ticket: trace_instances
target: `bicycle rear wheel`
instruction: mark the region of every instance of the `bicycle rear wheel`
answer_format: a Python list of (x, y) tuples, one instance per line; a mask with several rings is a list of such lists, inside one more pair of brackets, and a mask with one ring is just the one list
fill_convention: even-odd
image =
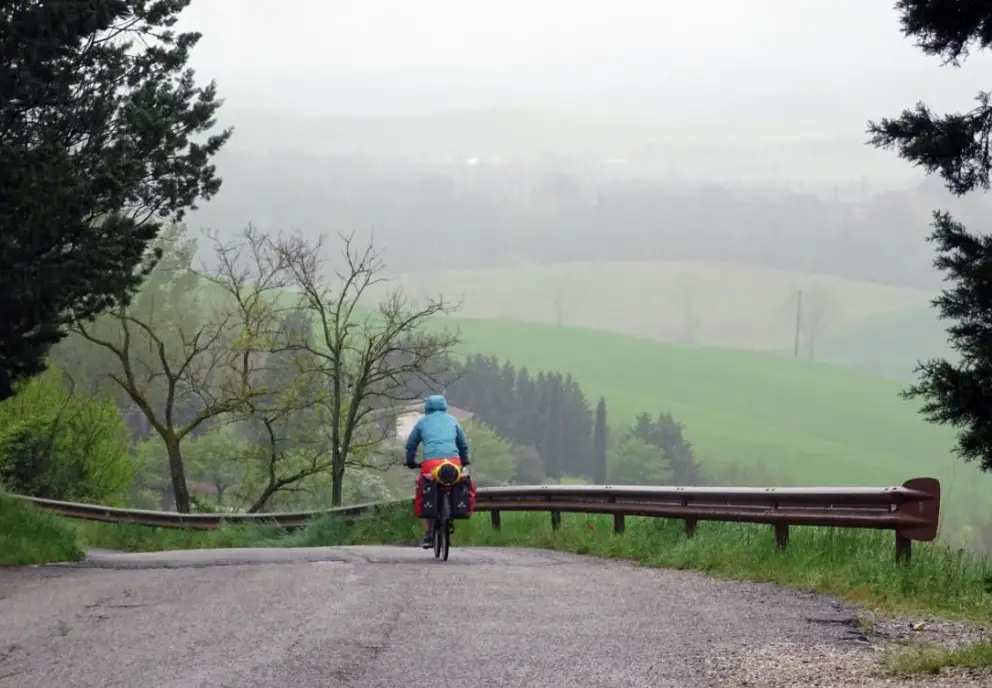
[(444, 562), (448, 560), (450, 544), (450, 536), (447, 521), (442, 529), (439, 530), (439, 534), (441, 538), (442, 545), (441, 546), (441, 557)]
[(440, 558), (441, 554), (442, 542), (441, 538), (442, 530), (435, 521), (435, 524), (432, 534), (432, 541), (435, 558)]

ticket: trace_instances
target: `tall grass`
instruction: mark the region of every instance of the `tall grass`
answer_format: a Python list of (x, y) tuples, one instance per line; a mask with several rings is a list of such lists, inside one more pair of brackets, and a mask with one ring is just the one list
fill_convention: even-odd
[[(525, 546), (629, 560), (651, 566), (702, 571), (723, 578), (774, 582), (807, 591), (830, 594), (883, 611), (986, 621), (992, 621), (992, 561), (934, 544), (915, 544), (910, 564), (895, 564), (893, 534), (886, 532), (794, 527), (787, 550), (777, 551), (771, 527), (740, 524), (700, 523), (695, 539), (685, 538), (681, 521), (641, 518), (630, 518), (624, 535), (614, 536), (610, 516), (564, 515), (560, 530), (552, 530), (548, 514), (503, 514), (502, 530), (494, 532), (485, 513), (457, 523), (452, 556), (463, 546)], [(132, 551), (244, 546), (303, 547), (366, 544), (417, 544), (422, 531), (406, 505), (384, 509), (378, 515), (346, 522), (331, 516), (316, 520), (308, 528), (288, 534), (275, 528), (230, 526), (211, 532), (171, 531), (141, 527), (87, 524), (78, 529), (86, 544)]]
[(74, 530), (69, 524), (55, 517), (40, 511), (31, 506), (12, 499), (0, 492), (0, 565), (19, 565), (40, 564), (56, 561), (74, 561), (84, 558), (84, 553), (80, 547)]

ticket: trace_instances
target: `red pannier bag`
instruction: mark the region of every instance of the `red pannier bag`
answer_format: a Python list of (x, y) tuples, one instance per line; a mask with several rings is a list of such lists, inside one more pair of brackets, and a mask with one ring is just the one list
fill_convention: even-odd
[(423, 474), (417, 476), (414, 500), (414, 515), (418, 518), (424, 519), (435, 518), (437, 513), (438, 502), (438, 487), (436, 481)]
[(452, 519), (468, 519), (474, 511), (476, 500), (476, 484), (470, 477), (466, 480), (464, 479), (451, 488), (452, 504)]

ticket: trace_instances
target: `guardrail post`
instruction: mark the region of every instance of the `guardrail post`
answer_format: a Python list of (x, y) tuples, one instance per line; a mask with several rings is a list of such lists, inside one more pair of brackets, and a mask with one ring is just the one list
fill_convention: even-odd
[(697, 525), (697, 521), (694, 519), (685, 519), (685, 533), (688, 538), (694, 538), (696, 534)]
[(895, 553), (897, 563), (906, 564), (911, 560), (912, 548), (912, 541), (908, 538), (904, 537), (899, 531), (895, 531)]
[(789, 524), (777, 523), (774, 526), (776, 545), (777, 549), (782, 550), (787, 549), (789, 538)]
[(614, 514), (614, 534), (623, 534), (625, 530), (625, 518), (624, 514)]
[(558, 530), (560, 526), (561, 518), (561, 512), (555, 511), (551, 511), (551, 523), (553, 530)]
[(499, 510), (490, 510), (491, 523), (494, 530), (501, 530), (501, 515)]
[(897, 563), (906, 564), (911, 560), (912, 550), (912, 541), (931, 542), (937, 537), (939, 522), (941, 491), (939, 482), (932, 478), (916, 478), (903, 483), (902, 488), (911, 491), (911, 498), (896, 505), (896, 513), (907, 519), (912, 519), (912, 523), (900, 525), (895, 532), (895, 555)]

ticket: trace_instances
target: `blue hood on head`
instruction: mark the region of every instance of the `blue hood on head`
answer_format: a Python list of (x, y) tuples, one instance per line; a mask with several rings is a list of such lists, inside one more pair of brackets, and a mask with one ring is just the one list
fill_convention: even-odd
[(429, 414), (433, 412), (447, 412), (447, 403), (445, 397), (442, 395), (431, 395), (425, 400), (424, 411), (425, 414)]

